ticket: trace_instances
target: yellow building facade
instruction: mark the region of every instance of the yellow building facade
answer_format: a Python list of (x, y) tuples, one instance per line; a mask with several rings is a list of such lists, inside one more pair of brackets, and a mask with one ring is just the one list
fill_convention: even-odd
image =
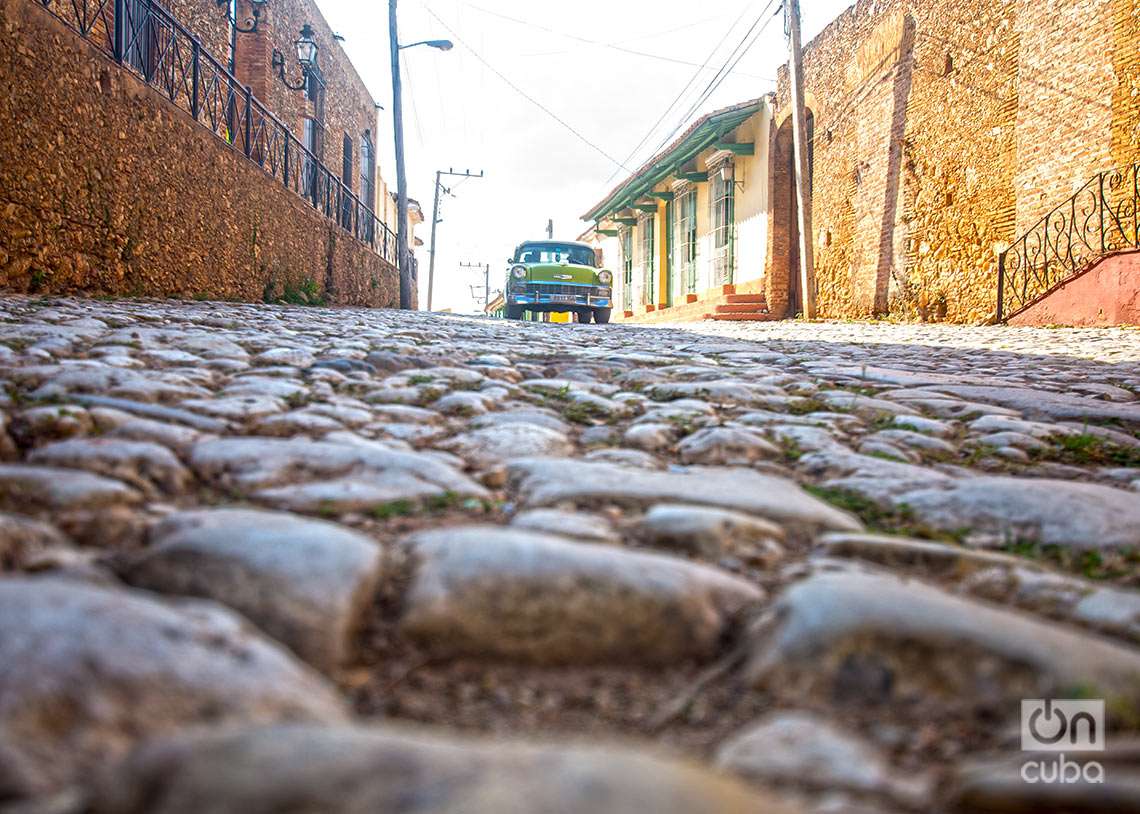
[(719, 313), (766, 313), (762, 290), (769, 248), (769, 203), (768, 170), (772, 109), (768, 99), (757, 99), (706, 115), (583, 216), (596, 225), (583, 236), (602, 251), (605, 263), (615, 273), (614, 318), (637, 321), (715, 316)]

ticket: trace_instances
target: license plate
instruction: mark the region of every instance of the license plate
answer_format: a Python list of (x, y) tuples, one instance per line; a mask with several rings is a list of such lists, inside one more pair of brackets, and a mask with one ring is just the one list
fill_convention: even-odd
[(551, 301), (557, 303), (576, 303), (577, 297), (573, 295), (551, 295)]

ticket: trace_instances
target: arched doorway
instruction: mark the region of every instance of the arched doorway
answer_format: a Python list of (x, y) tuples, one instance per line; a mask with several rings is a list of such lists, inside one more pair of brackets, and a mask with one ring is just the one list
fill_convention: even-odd
[[(786, 292), (784, 316), (790, 318), (802, 313), (803, 301), (801, 290), (799, 224), (795, 177), (796, 173), (793, 122), (789, 115), (779, 127), (774, 140), (770, 171), (772, 203), (771, 267), (773, 278), (769, 286), (771, 292), (770, 303), (778, 308), (783, 293)], [(814, 117), (810, 109), (805, 117), (808, 140), (808, 183), (807, 196), (810, 205), (812, 184), (814, 133)]]

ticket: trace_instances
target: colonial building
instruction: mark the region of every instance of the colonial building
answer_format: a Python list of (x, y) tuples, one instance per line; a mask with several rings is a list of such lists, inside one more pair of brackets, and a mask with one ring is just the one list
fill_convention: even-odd
[(584, 217), (599, 224), (583, 237), (600, 246), (615, 273), (615, 312), (634, 319), (655, 315), (670, 319), (732, 314), (760, 316), (767, 312), (763, 294), (768, 228), (768, 136), (771, 114), (769, 99), (757, 99), (712, 113), (698, 120), (679, 138), (597, 204)]
[[(1134, 253), (1140, 236), (1140, 0), (859, 0), (804, 48), (816, 294), (819, 314), (825, 317), (889, 316), (974, 323), (1000, 319), (1085, 324), (1140, 321), (1140, 266)], [(707, 116), (588, 212), (599, 240), (614, 240), (621, 256), (626, 310), (634, 319), (679, 318), (698, 318), (755, 307), (755, 318), (796, 314), (797, 221), (793, 191), (790, 93), (786, 69), (781, 69), (776, 94)], [(696, 204), (677, 204), (683, 194)]]
[(313, 0), (106, 0), (78, 3), (67, 0), (4, 0), (0, 69), (10, 91), (0, 109), (0, 149), (13, 159), (0, 166), (0, 186), (11, 192), (12, 206), (2, 214), (24, 225), (0, 236), (0, 284), (27, 290), (274, 299), (287, 290), (322, 289), (324, 301), (379, 305), (398, 302), (394, 233), (396, 212), (377, 162), (378, 107)]

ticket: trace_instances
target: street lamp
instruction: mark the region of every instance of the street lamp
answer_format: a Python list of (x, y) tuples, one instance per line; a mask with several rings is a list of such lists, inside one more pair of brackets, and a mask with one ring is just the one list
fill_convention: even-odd
[(452, 50), (454, 46), (452, 42), (448, 40), (425, 40), (414, 43), (398, 46), (399, 50), (403, 50), (421, 45), (425, 45), (432, 48), (446, 52)]
[(416, 306), (412, 301), (411, 259), (408, 247), (408, 196), (405, 167), (402, 113), (402, 98), (399, 55), (401, 50), (423, 45), (445, 52), (454, 48), (453, 43), (447, 40), (426, 40), (402, 46), (398, 43), (397, 0), (389, 0), (389, 16), (394, 131), (397, 177), (397, 266), (400, 282), (400, 309), (411, 310)]
[(299, 83), (294, 84), (287, 79), (285, 71), (285, 56), (275, 48), (272, 57), (272, 65), (277, 71), (279, 78), (286, 87), (292, 90), (303, 90), (306, 86), (308, 77), (315, 68), (319, 49), (314, 38), (314, 33), (310, 25), (306, 23), (301, 29), (299, 38), (295, 43), (297, 58), (302, 70), (302, 77)]

